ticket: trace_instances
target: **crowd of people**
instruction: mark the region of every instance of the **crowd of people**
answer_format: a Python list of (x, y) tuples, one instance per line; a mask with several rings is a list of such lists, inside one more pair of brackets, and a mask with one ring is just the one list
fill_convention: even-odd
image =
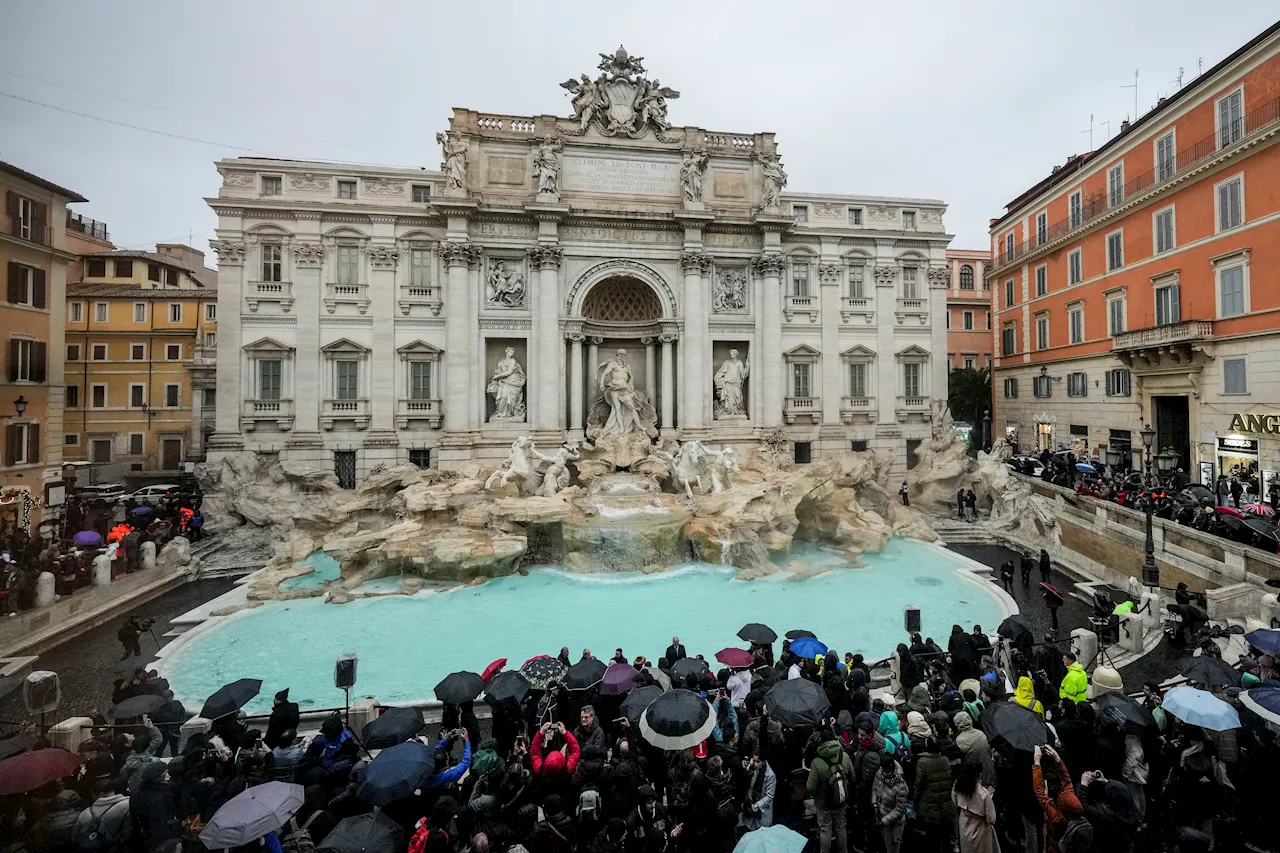
[(183, 490), (160, 498), (154, 504), (142, 504), (132, 498), (117, 502), (113, 507), (93, 509), (91, 500), (82, 496), (73, 497), (60, 524), (42, 526), (38, 536), (16, 526), (0, 530), (0, 614), (12, 616), (36, 606), (38, 577), (46, 571), (53, 577), (55, 596), (64, 597), (90, 585), (93, 559), (104, 552), (112, 559), (112, 579), (142, 570), (141, 545), (153, 541), (158, 550), (178, 535), (194, 543), (204, 537), (204, 516), (201, 509), (202, 495), (197, 491)]
[[(1155, 725), (1138, 726), (1087, 697), (1089, 680), (1081, 663), (1047, 643), (1002, 654), (978, 625), (971, 633), (954, 625), (946, 649), (915, 634), (886, 661), (871, 663), (854, 654), (799, 657), (785, 640), (776, 660), (772, 644), (752, 644), (750, 666), (719, 669), (681, 664), (688, 654), (677, 637), (655, 665), (617, 650), (611, 663), (635, 668), (635, 687), (618, 696), (552, 682), (517, 701), (492, 701), (487, 732), (470, 701), (446, 706), (429, 773), (414, 789), (375, 806), (401, 828), (407, 853), (518, 851), (533, 853), (653, 853), (731, 850), (746, 832), (779, 824), (801, 833), (815, 850), (1068, 853), (1084, 851), (1276, 849), (1267, 807), (1279, 752), (1273, 732), (1242, 710), (1243, 727), (1218, 732), (1192, 725), (1161, 709), (1161, 689), (1152, 683), (1135, 702), (1148, 710)], [(0, 834), (6, 850), (51, 853), (64, 851), (196, 853), (201, 831), (224, 803), (247, 788), (272, 780), (296, 782), (305, 788), (305, 802), (288, 823), (243, 850), (311, 853), (342, 819), (374, 810), (363, 786), (372, 756), (360, 737), (333, 714), (311, 738), (299, 738), (300, 709), (282, 689), (264, 726), (231, 712), (179, 748), (178, 728), (188, 714), (154, 673), (141, 668), (115, 684), (113, 703), (153, 693), (164, 703), (137, 725), (111, 727), (97, 715), (80, 774), (21, 795), (0, 797)], [(624, 702), (632, 692), (669, 681), (706, 699), (715, 722), (704, 742), (670, 752), (655, 746)], [(818, 684), (826, 698), (817, 725), (785, 725), (768, 708), (774, 686), (797, 678)], [(1006, 740), (991, 723), (1006, 704), (1018, 705), (1046, 723), (1034, 748)], [(1280, 686), (1272, 658), (1260, 654), (1240, 663), (1251, 684)], [(888, 688), (872, 689), (872, 672), (885, 664), (891, 673)]]

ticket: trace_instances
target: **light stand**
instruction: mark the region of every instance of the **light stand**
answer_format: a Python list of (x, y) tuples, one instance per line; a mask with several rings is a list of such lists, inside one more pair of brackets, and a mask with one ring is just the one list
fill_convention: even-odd
[(334, 677), (335, 687), (344, 690), (344, 726), (349, 728), (349, 692), (356, 682), (358, 655), (354, 653), (347, 653), (339, 657), (335, 663)]

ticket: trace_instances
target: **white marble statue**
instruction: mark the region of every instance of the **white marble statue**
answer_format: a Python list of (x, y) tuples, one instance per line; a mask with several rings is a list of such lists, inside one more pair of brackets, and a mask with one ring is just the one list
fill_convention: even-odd
[(681, 168), (681, 180), (685, 202), (691, 204), (703, 202), (703, 177), (708, 161), (708, 157), (705, 151), (692, 151), (685, 154)]
[(545, 497), (554, 497), (571, 483), (568, 468), (569, 461), (579, 459), (576, 448), (565, 444), (549, 455), (544, 455), (534, 448), (533, 453), (538, 458), (548, 463), (548, 467), (543, 471), (541, 483), (537, 490), (537, 495)]
[(651, 438), (657, 438), (656, 415), (652, 406), (641, 393), (635, 390), (633, 373), (628, 363), (626, 351), (619, 349), (613, 358), (600, 367), (597, 376), (597, 384), (601, 395), (594, 404), (589, 422), (589, 436), (597, 441), (613, 436), (647, 435)]
[(579, 80), (570, 79), (559, 85), (573, 94), (572, 106), (574, 111), (573, 119), (579, 122), (579, 136), (584, 132), (603, 105), (599, 87), (586, 74), (582, 74)]
[(524, 389), (526, 381), (525, 371), (515, 357), (515, 349), (507, 347), (503, 358), (499, 360), (491, 376), (486, 391), (494, 397), (495, 410), (489, 422), (517, 421), (521, 422), (525, 420), (526, 408), (524, 398)]
[(713, 377), (715, 392), (715, 413), (717, 418), (745, 417), (744, 386), (750, 371), (749, 361), (741, 360), (737, 349), (731, 349), (727, 360), (722, 364)]
[(718, 269), (712, 299), (714, 311), (718, 313), (736, 313), (745, 311), (746, 307), (747, 276), (744, 269)]
[(572, 94), (573, 118), (578, 124), (578, 129), (567, 132), (579, 137), (594, 123), (598, 132), (606, 136), (624, 135), (636, 139), (651, 131), (659, 141), (674, 141), (663, 134), (672, 127), (667, 116), (668, 102), (681, 96), (678, 91), (664, 86), (657, 80), (648, 81), (641, 57), (629, 55), (621, 45), (613, 54), (602, 54), (598, 68), (602, 73), (594, 81), (586, 74), (559, 84)]
[(711, 475), (711, 492), (716, 495), (731, 486), (730, 475), (740, 471), (735, 452), (732, 447), (727, 446), (718, 451), (708, 453)]
[(788, 177), (783, 168), (779, 156), (775, 155), (765, 155), (761, 160), (763, 168), (764, 185), (762, 201), (762, 205), (767, 208), (778, 207), (782, 190), (786, 186)]
[(519, 271), (508, 267), (506, 261), (496, 260), (493, 264), (488, 279), (489, 293), (487, 301), (490, 305), (509, 308), (524, 308), (526, 289), (524, 277)]
[(465, 190), (466, 184), (466, 161), (467, 143), (454, 133), (446, 132), (440, 132), (436, 137), (438, 143), (442, 146), (444, 158), (443, 168), (446, 178), (446, 188), (454, 190)]
[(533, 440), (527, 436), (521, 436), (514, 441), (502, 466), (496, 470), (486, 479), (485, 490), (493, 489), (495, 483), (500, 487), (505, 487), (510, 481), (515, 480), (518, 486), (522, 486), (533, 477), (535, 466), (534, 458), (535, 448)]
[(663, 461), (668, 467), (672, 481), (677, 489), (683, 488), (687, 497), (691, 499), (696, 492), (701, 495), (704, 491), (702, 481), (703, 463), (708, 453), (699, 440), (691, 440), (682, 443), (675, 454), (656, 448), (652, 450), (650, 455)]
[(560, 169), (560, 157), (561, 145), (560, 141), (554, 138), (548, 138), (539, 145), (535, 152), (533, 163), (533, 176), (537, 182), (539, 194), (545, 194), (554, 195), (558, 194), (558, 177)]

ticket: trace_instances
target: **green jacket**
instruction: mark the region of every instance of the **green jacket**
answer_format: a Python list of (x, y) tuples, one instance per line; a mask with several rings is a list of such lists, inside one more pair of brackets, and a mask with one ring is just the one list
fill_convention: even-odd
[(1077, 704), (1085, 701), (1087, 697), (1088, 677), (1082, 665), (1077, 661), (1069, 665), (1066, 674), (1061, 683), (1059, 692), (1060, 698), (1069, 699)]
[[(843, 808), (854, 799), (855, 779), (853, 763), (838, 740), (828, 740), (820, 745), (811, 767), (807, 782), (807, 791), (813, 797), (815, 808), (821, 811), (833, 811)], [(847, 791), (845, 804), (831, 802), (827, 779), (837, 764), (843, 772)]]

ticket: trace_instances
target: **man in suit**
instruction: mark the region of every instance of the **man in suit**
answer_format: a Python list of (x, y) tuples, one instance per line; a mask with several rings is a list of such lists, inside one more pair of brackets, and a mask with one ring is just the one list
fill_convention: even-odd
[(681, 643), (678, 636), (672, 638), (672, 643), (667, 649), (665, 655), (668, 665), (674, 665), (677, 661), (688, 657), (685, 648)]

